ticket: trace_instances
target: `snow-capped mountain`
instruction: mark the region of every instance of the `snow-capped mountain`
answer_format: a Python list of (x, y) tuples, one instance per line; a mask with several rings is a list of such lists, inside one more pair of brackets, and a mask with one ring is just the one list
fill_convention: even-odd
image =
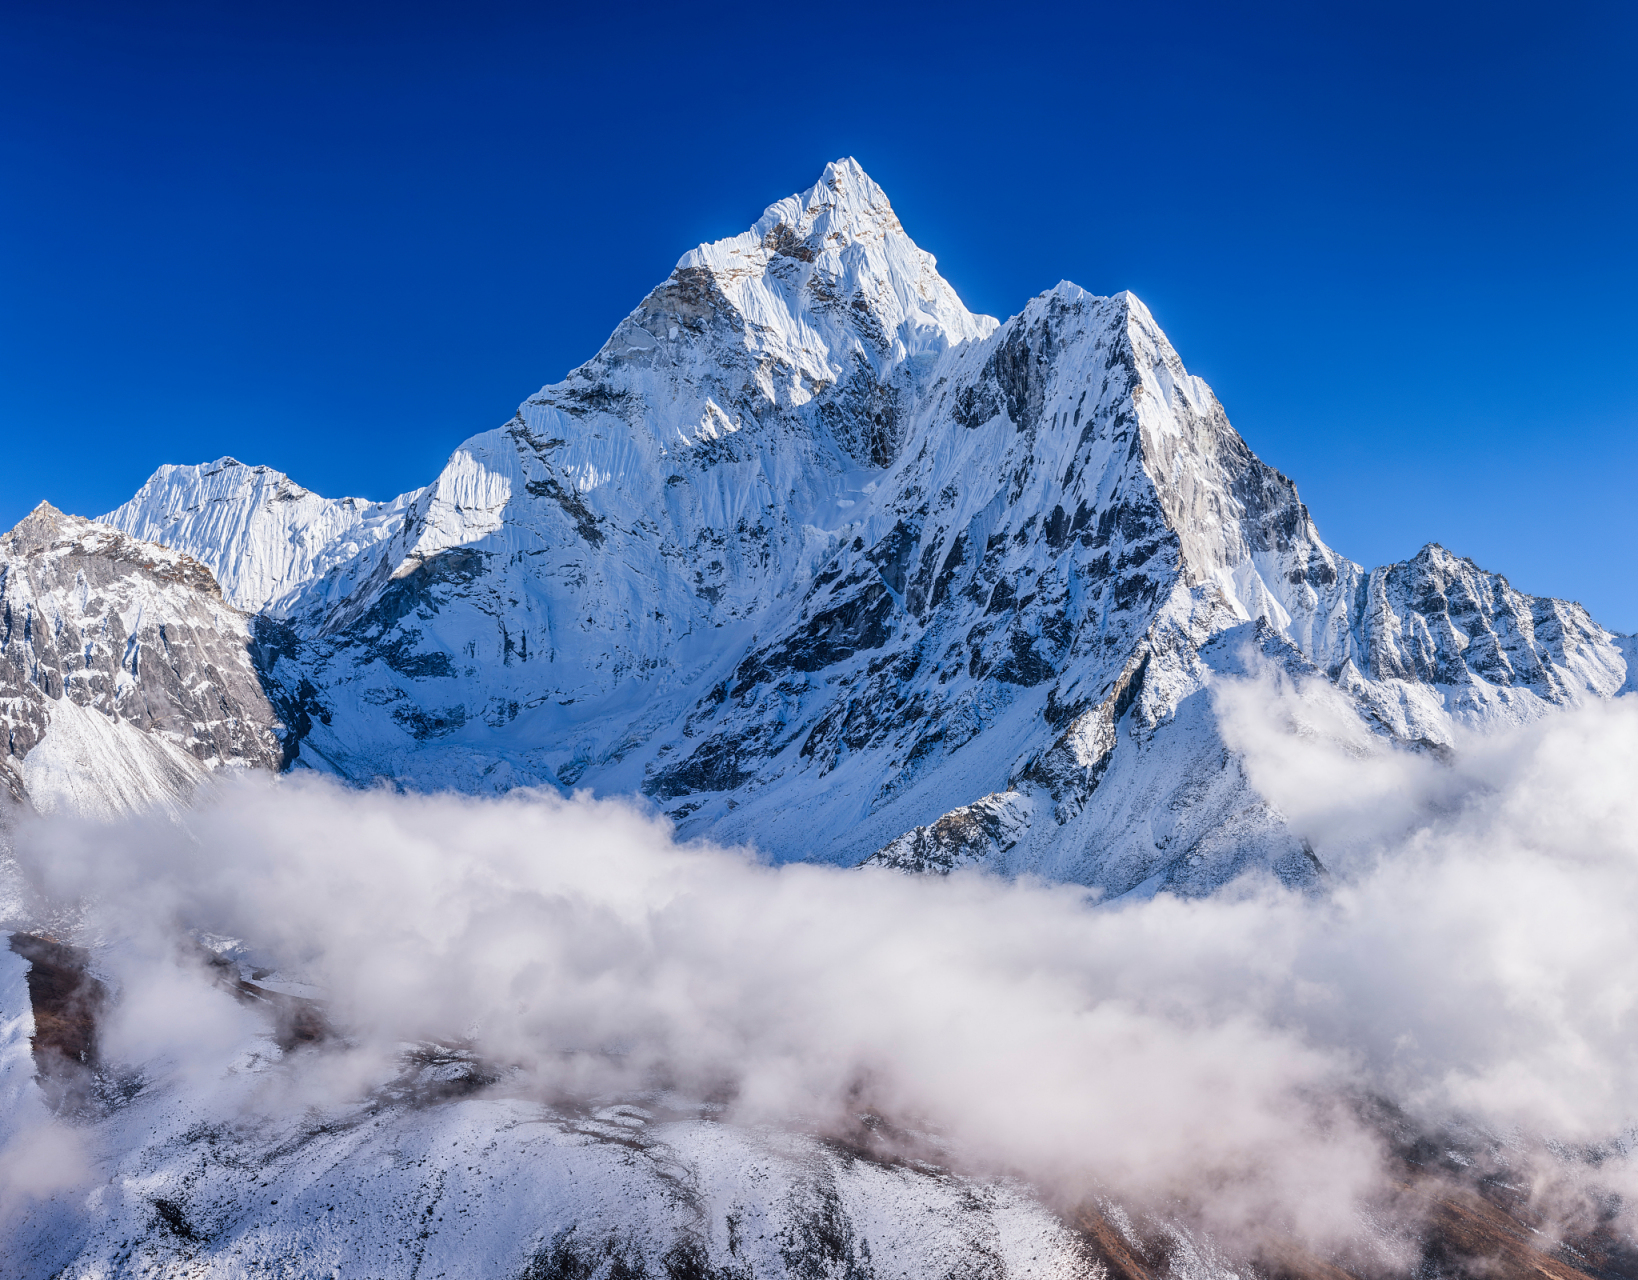
[(322, 607), (324, 591), (342, 592), (354, 584), (340, 582), (342, 570), (398, 531), (416, 492), (387, 503), (322, 498), (266, 466), (247, 467), (226, 456), (204, 466), (162, 466), (127, 504), (102, 519), (136, 537), (170, 546), (199, 548), (227, 601), (244, 612), (282, 618), (306, 608)]
[[(163, 469), (107, 523), (186, 551), (214, 569), (231, 599), (258, 613), (260, 667), (304, 767), (425, 786), (494, 791), (522, 784), (645, 793), (687, 832), (755, 842), (777, 857), (937, 866), (975, 858), (1124, 891), (1141, 885), (1203, 892), (1253, 862), (1302, 879), (1313, 864), (1223, 752), (1206, 692), (1214, 666), (1237, 661), (1223, 635), (1259, 622), (1279, 649), (1349, 691), (1369, 723), (1394, 740), (1448, 742), (1455, 725), (1517, 719), (1626, 686), (1628, 653), (1577, 605), (1527, 596), (1440, 547), (1370, 573), (1326, 547), (1290, 480), (1257, 460), (1136, 298), (1057, 285), (1004, 324), (969, 313), (900, 226), (880, 188), (851, 160), (829, 165), (813, 189), (773, 205), (748, 233), (689, 252), (588, 363), (527, 400), (510, 423), (464, 442), (431, 486), (383, 505), (320, 499), (276, 473), (231, 462)], [(929, 855), (955, 829), (966, 843)]]
[[(386, 503), (320, 498), (280, 473), (231, 460), (161, 468), (130, 501), (95, 524), (42, 507), (0, 541), (0, 706), (7, 727), (6, 788), (37, 808), (103, 815), (183, 799), (220, 766), (318, 769), (355, 781), (489, 793), (522, 785), (644, 795), (688, 834), (753, 843), (778, 859), (1037, 874), (1120, 893), (1208, 893), (1249, 868), (1301, 885), (1319, 874), (1313, 854), (1247, 775), (1212, 698), (1220, 678), (1270, 670), (1326, 688), (1379, 751), (1442, 751), (1461, 727), (1508, 723), (1637, 688), (1638, 642), (1604, 630), (1576, 604), (1529, 596), (1441, 547), (1369, 572), (1326, 546), (1291, 481), (1255, 457), (1137, 299), (1058, 284), (1004, 323), (969, 313), (857, 163), (840, 161), (741, 235), (690, 251), (589, 362), (524, 401), (512, 421), (463, 442), (431, 484)], [(352, 1103), (254, 1123), (205, 1116), (177, 1064), (147, 1063), (130, 1079), (95, 1061), (96, 953), (19, 935), (0, 963), (0, 1146), (44, 1116), (31, 1074), (49, 1049), (69, 1064), (97, 1185), (83, 1197), (41, 1198), (0, 1245), (19, 1274), (490, 1274), (526, 1277), (979, 1276), (1227, 1276), (1180, 1234), (1149, 1261), (1118, 1215), (1067, 1225), (1027, 1188), (802, 1133), (719, 1125), (702, 1104), (659, 1094), (577, 1112), (508, 1093), (491, 1067), (459, 1045), (413, 1044)], [(201, 959), (232, 996), (275, 1017), (211, 1059), (218, 1088), (267, 1095), (317, 1006), (246, 962)]]

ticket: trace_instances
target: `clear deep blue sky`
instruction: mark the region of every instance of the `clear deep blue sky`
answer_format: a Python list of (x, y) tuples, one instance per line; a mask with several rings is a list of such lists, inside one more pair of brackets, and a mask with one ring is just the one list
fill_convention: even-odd
[(12, 3), (0, 14), (0, 528), (42, 499), (93, 516), (124, 500), (158, 464), (233, 456), (278, 467), (320, 493), (385, 497), (429, 481), (464, 436), (502, 423), (524, 396), (584, 360), (688, 247), (743, 230), (772, 200), (812, 184), (826, 160), (856, 155), (970, 307), (1004, 317), (1063, 277), (1097, 292), (1136, 291), (1260, 456), (1295, 478), (1329, 543), (1368, 565), (1401, 558), (1436, 540), (1534, 591), (1581, 599), (1609, 626), (1638, 630), (1638, 104), (1638, 7), (1630, 4), (942, 5), (564, 6), (256, 3)]

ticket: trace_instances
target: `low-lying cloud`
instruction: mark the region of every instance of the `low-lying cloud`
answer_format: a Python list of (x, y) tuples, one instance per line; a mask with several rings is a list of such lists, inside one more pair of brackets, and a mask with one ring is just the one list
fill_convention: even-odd
[[(87, 899), (122, 998), (103, 1041), (109, 1057), (160, 1064), (203, 1092), (247, 1032), (247, 1011), (175, 958), (182, 929), (232, 935), (320, 985), (347, 1044), (294, 1055), (274, 1107), (311, 1094), (368, 1088), (408, 1040), (470, 1040), (489, 1061), (516, 1067), (513, 1087), (606, 1094), (664, 1084), (690, 1096), (723, 1098), (737, 1120), (825, 1125), (867, 1109), (936, 1136), (956, 1164), (1018, 1172), (1065, 1199), (1101, 1193), (1190, 1212), (1218, 1231), (1266, 1223), (1318, 1242), (1345, 1240), (1386, 1185), (1383, 1142), (1358, 1109), (1361, 1098), (1384, 1098), (1428, 1124), (1456, 1122), (1530, 1150), (1615, 1142), (1638, 1118), (1638, 958), (1630, 942), (1638, 912), (1638, 697), (1557, 715), (1522, 729), (1461, 742), (1452, 757), (1398, 750), (1362, 731), (1333, 688), (1273, 676), (1220, 682), (1213, 693), (1227, 740), (1246, 757), (1248, 776), (1310, 842), (1331, 879), (1307, 895), (1251, 879), (1209, 900), (1098, 905), (1085, 890), (961, 874), (942, 879), (758, 862), (751, 851), (676, 844), (663, 823), (626, 802), (534, 794), (488, 799), (349, 791), (315, 777), (224, 782), (179, 822), (157, 817), (102, 828), (51, 821), (20, 834), (20, 856), (47, 893)], [(1598, 1175), (1619, 1190), (1627, 1166), (1616, 1160)]]

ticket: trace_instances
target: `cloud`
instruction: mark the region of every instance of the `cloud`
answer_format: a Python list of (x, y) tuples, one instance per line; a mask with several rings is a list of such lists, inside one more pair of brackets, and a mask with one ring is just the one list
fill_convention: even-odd
[(66, 1190), (84, 1185), (91, 1178), (91, 1164), (82, 1139), (73, 1129), (40, 1116), (12, 1130), (0, 1149), (0, 1232), (7, 1231), (34, 1203)]
[(1503, 732), (1464, 734), (1449, 757), (1400, 749), (1358, 730), (1339, 713), (1340, 694), (1322, 682), (1292, 683), (1267, 675), (1217, 690), (1226, 737), (1246, 758), (1248, 776), (1289, 818), (1336, 877), (1324, 899), (1300, 908), (1285, 904), (1304, 932), (1291, 972), (1326, 994), (1301, 1016), (1307, 1039), (1356, 1049), (1373, 1084), (1421, 1106), (1469, 1110), (1495, 1127), (1523, 1127), (1577, 1142), (1603, 1141), (1638, 1120), (1633, 1051), (1638, 1021), (1638, 961), (1629, 945), (1638, 892), (1638, 697), (1594, 704)]
[(742, 1122), (838, 1123), (866, 1108), (937, 1137), (949, 1159), (976, 1169), (1011, 1169), (1066, 1199), (1101, 1193), (1190, 1213), (1222, 1233), (1269, 1223), (1320, 1243), (1357, 1234), (1360, 1208), (1385, 1192), (1383, 1142), (1356, 1107), (1362, 1096), (1384, 1097), (1426, 1121), (1564, 1143), (1608, 1143), (1638, 1116), (1633, 1054), (1638, 966), (1629, 938), (1638, 910), (1638, 698), (1563, 714), (1513, 732), (1460, 742), (1452, 761), (1395, 748), (1364, 731), (1333, 689), (1268, 675), (1216, 685), (1218, 717), (1251, 776), (1333, 870), (1324, 892), (1303, 895), (1251, 880), (1214, 898), (1100, 907), (1079, 889), (961, 874), (942, 879), (758, 862), (751, 851), (676, 844), (666, 826), (631, 802), (534, 794), (488, 799), (349, 791), (314, 777), (222, 782), (179, 821), (156, 817), (101, 828), (54, 819), (19, 833), (19, 858), (54, 897), (86, 897), (126, 1011), (110, 1031), (109, 1053), (172, 1065), (200, 1089), (244, 1034), (244, 1012), (175, 957), (184, 928), (232, 935), (321, 986), (350, 1048), (293, 1056), (280, 1094), (230, 1104), (277, 1106), (377, 1080), (404, 1041), (470, 1039), (489, 1060), (518, 1067), (512, 1086), (609, 1094), (654, 1085), (725, 1099)]

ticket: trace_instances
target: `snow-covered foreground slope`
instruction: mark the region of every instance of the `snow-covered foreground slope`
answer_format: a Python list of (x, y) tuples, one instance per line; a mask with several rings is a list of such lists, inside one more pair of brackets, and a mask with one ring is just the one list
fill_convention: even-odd
[(1621, 643), (1573, 604), (1532, 597), (1436, 546), (1405, 563), (1367, 572), (1326, 547), (1290, 481), (1254, 457), (1137, 299), (1059, 284), (1002, 325), (967, 312), (855, 162), (832, 164), (812, 190), (774, 205), (750, 232), (688, 253), (589, 363), (529, 399), (508, 425), (465, 442), (430, 487), (382, 507), (324, 502), (275, 474), (219, 464), (164, 469), (109, 522), (178, 545), (218, 569), (234, 595), (261, 609), (263, 673), (300, 736), (300, 763), (351, 778), (483, 791), (525, 784), (645, 793), (687, 832), (755, 842), (776, 857), (927, 865), (932, 830), (996, 829), (962, 854), (1123, 891), (1142, 885), (1204, 891), (1251, 863), (1302, 879), (1313, 866), (1222, 751), (1208, 697), (1214, 638), (1259, 621), (1299, 660), (1351, 693), (1365, 722), (1405, 744), (1446, 743), (1459, 724), (1510, 723), (1625, 687), (1629, 662)]
[(62, 1276), (335, 1277), (466, 1276), (536, 1278), (614, 1273), (625, 1276), (1003, 1276), (1049, 1280), (1100, 1273), (1084, 1243), (1019, 1184), (970, 1181), (936, 1169), (863, 1161), (833, 1143), (775, 1129), (747, 1130), (713, 1122), (697, 1105), (677, 1113), (652, 1096), (577, 1112), (492, 1088), (469, 1056), (426, 1046), (357, 1103), (289, 1110), (276, 1103), (288, 1067), (275, 1035), (249, 1021), (243, 1041), (225, 1048), (226, 1089), (213, 1083), (205, 1100), (165, 1064), (90, 1103), (69, 1138), (39, 1136), (50, 1115), (35, 1084), (28, 1040), (33, 1028), (22, 957), (0, 947), (0, 1143), (13, 1161), (25, 1151), (60, 1163), (9, 1205), (0, 1238), (0, 1268), (12, 1280)]
[(281, 723), (264, 693), (249, 654), (249, 618), (223, 600), (208, 570), (191, 557), (42, 505), (0, 541), (0, 702), (8, 735), (0, 775), (13, 795), (44, 812), (63, 811), (100, 817), (186, 799), (198, 781), (222, 765), (277, 769), (282, 761)]

